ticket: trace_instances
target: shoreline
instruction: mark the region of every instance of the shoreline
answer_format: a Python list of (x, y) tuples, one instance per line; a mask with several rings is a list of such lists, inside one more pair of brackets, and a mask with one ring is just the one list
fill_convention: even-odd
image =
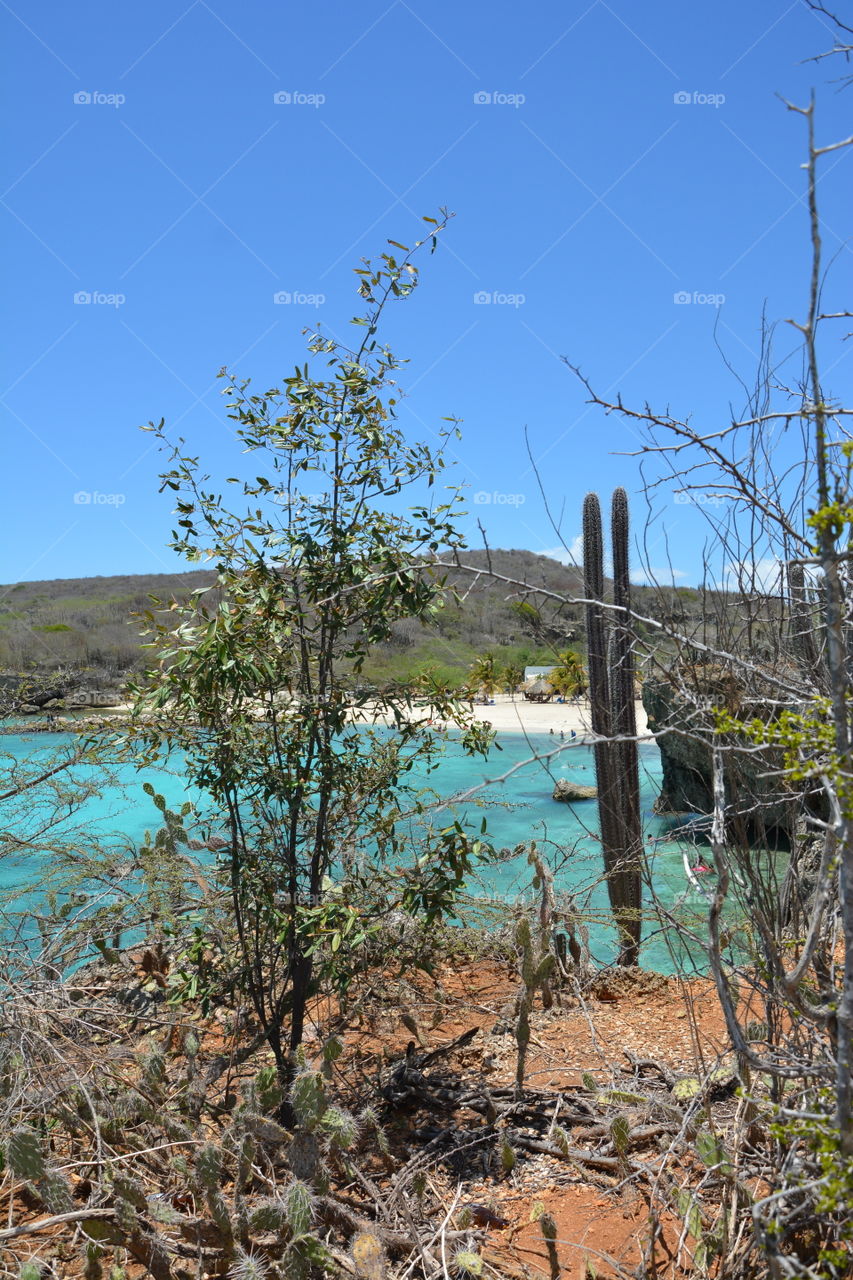
[[(573, 730), (579, 740), (592, 740), (591, 720), (589, 700), (585, 698), (567, 702), (531, 702), (518, 695), (501, 694), (494, 696), (494, 703), (489, 705), (475, 704), (473, 713), (477, 719), (490, 724), (497, 732), (536, 733), (571, 736)], [(640, 699), (635, 699), (635, 709), (638, 738), (653, 741), (653, 737), (649, 732), (646, 713)]]
[[(578, 746), (593, 741), (590, 720), (589, 699), (578, 699), (567, 702), (533, 702), (507, 694), (496, 694), (488, 704), (474, 703), (473, 715), (476, 720), (489, 725), (499, 734), (545, 735), (572, 740), (572, 733)], [(130, 705), (124, 704), (92, 714), (75, 717), (55, 713), (52, 725), (36, 715), (18, 724), (0, 726), (0, 734), (58, 733), (120, 725), (127, 722)], [(635, 705), (638, 740), (654, 743), (654, 736), (649, 732), (647, 718), (641, 700), (637, 698)], [(372, 716), (369, 707), (364, 707), (357, 717), (358, 723), (375, 724), (383, 720), (391, 726), (390, 718)], [(426, 706), (422, 713), (428, 714)]]
[[(591, 726), (589, 699), (579, 699), (564, 703), (527, 701), (521, 695), (497, 694), (488, 704), (474, 703), (473, 715), (476, 720), (489, 725), (499, 734), (546, 735), (575, 741), (577, 745), (588, 745), (594, 741)], [(640, 699), (635, 699), (635, 709), (638, 739), (642, 742), (654, 743), (654, 736), (649, 731), (646, 713)], [(357, 718), (363, 723), (391, 723), (389, 717), (371, 716), (370, 708), (364, 707)], [(423, 714), (428, 715), (428, 708), (424, 707)]]

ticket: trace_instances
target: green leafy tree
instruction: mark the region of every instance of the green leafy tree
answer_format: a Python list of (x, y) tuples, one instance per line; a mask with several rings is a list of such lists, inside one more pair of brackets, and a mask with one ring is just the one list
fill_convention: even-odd
[[(176, 495), (178, 522), (170, 545), (193, 562), (210, 557), (217, 566), (218, 603), (210, 607), (203, 588), (185, 604), (174, 605), (168, 625), (152, 613), (154, 663), (136, 690), (139, 725), (152, 750), (164, 742), (184, 749), (190, 774), (210, 797), (228, 832), (224, 863), (246, 992), (283, 1074), (302, 1040), (307, 1003), (324, 973), (344, 973), (350, 955), (391, 909), (401, 907), (433, 918), (450, 909), (479, 846), (455, 823), (413, 850), (399, 818), (420, 808), (417, 789), (406, 784), (417, 762), (429, 769), (440, 746), (415, 702), (422, 689), (397, 683), (369, 691), (358, 679), (366, 657), (400, 619), (429, 620), (442, 603), (442, 581), (425, 563), (440, 548), (459, 544), (454, 522), (461, 498), (453, 488), (435, 492), (444, 464), (443, 443), (458, 430), (452, 421), (443, 432), (442, 448), (407, 443), (395, 421), (397, 359), (376, 335), (388, 301), (411, 295), (419, 279), (413, 256), (426, 240), (410, 249), (394, 244), (376, 267), (367, 261), (356, 271), (367, 312), (354, 320), (362, 338), (355, 350), (317, 333), (310, 336), (309, 351), (329, 369), (321, 378), (306, 364), (275, 389), (258, 393), (227, 379), (226, 394), (242, 451), (257, 462), (257, 476), (228, 482), (250, 506), (232, 512), (180, 443), (170, 445), (162, 423), (149, 427), (171, 453), (162, 486)], [(436, 679), (429, 697), (440, 717), (460, 725), (469, 750), (486, 750), (489, 733), (466, 718), (458, 696)], [(409, 489), (430, 499), (402, 510), (400, 496)], [(384, 727), (358, 727), (365, 716)], [(429, 234), (433, 247), (446, 218)]]

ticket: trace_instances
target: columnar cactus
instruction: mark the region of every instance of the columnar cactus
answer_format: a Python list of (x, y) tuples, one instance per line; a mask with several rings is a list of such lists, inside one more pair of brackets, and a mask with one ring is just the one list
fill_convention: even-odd
[(620, 487), (613, 492), (611, 518), (615, 615), (613, 637), (614, 662), (611, 677), (612, 726), (614, 734), (624, 740), (615, 744), (617, 760), (616, 772), (620, 795), (620, 811), (623, 827), (622, 864), (616, 882), (624, 934), (622, 964), (637, 964), (641, 934), (642, 870), (643, 844), (635, 704), (635, 674), (629, 569), (629, 517), (627, 493)]
[(610, 903), (620, 935), (619, 964), (632, 965), (638, 962), (641, 932), (642, 838), (634, 697), (634, 667), (630, 616), (629, 543), (628, 501), (624, 489), (619, 488), (613, 493), (611, 520), (615, 611), (611, 622), (605, 618), (602, 521), (598, 496), (588, 493), (583, 507), (583, 540), (591, 726), (596, 738), (594, 750), (602, 847)]
[(537, 989), (550, 992), (548, 983), (555, 961), (553, 953), (545, 952), (535, 947), (528, 919), (523, 916), (516, 927), (516, 941), (520, 954), (520, 970), (522, 982), (516, 1002), (516, 1020), (515, 1035), (517, 1047), (516, 1082), (516, 1096), (520, 1098), (523, 1092), (526, 1059), (530, 1038), (530, 1028), (529, 1017)]
[(606, 871), (611, 852), (619, 845), (618, 806), (613, 754), (609, 740), (612, 735), (610, 685), (608, 658), (608, 628), (605, 618), (605, 611), (598, 602), (604, 598), (603, 545), (601, 512), (597, 494), (589, 493), (584, 501), (583, 516), (584, 588), (587, 603), (586, 608), (587, 647), (591, 725), (597, 740), (594, 749), (601, 834)]

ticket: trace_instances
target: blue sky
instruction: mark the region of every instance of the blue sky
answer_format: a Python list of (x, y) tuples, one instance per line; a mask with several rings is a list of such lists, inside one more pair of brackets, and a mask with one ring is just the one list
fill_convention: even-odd
[[(138, 426), (162, 415), (218, 475), (234, 471), (235, 446), (215, 378), (222, 365), (268, 386), (304, 358), (303, 326), (320, 322), (339, 335), (358, 308), (350, 269), (393, 239), (410, 242), (422, 217), (445, 205), (456, 213), (439, 253), (422, 262), (423, 289), (392, 313), (386, 337), (409, 360), (401, 419), (408, 434), (427, 439), (447, 414), (464, 419), (456, 478), (471, 486), (470, 521), (483, 520), (492, 545), (545, 551), (556, 546), (524, 449), (525, 426), (551, 503), (574, 540), (584, 492), (620, 484), (639, 495), (636, 438), (620, 423), (591, 408), (560, 357), (577, 362), (603, 392), (653, 404), (715, 427), (744, 399), (714, 344), (714, 323), (729, 361), (751, 382), (762, 307), (773, 318), (802, 314), (808, 280), (802, 124), (774, 95), (802, 102), (816, 88), (820, 141), (850, 134), (853, 92), (830, 82), (843, 68), (802, 61), (832, 45), (833, 32), (803, 4), (602, 0), (542, 0), (535, 4), (397, 0), (303, 6), (199, 0), (136, 5), (3, 2), (6, 142), (3, 203), (6, 305), (0, 581), (169, 570), (180, 564), (167, 548), (170, 502), (157, 494), (158, 455)], [(827, 254), (836, 254), (826, 309), (850, 306), (850, 157), (841, 152), (825, 161), (822, 196)], [(702, 511), (664, 497), (650, 557), (665, 565), (664, 529), (680, 582), (699, 580)], [(834, 350), (829, 385), (840, 396), (850, 389), (851, 352)]]

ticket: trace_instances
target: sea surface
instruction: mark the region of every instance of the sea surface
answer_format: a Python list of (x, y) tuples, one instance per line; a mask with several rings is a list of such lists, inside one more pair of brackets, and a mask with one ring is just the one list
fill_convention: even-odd
[[(612, 960), (616, 941), (609, 923), (606, 887), (601, 880), (602, 865), (595, 800), (570, 805), (552, 800), (555, 781), (561, 778), (588, 785), (596, 783), (592, 749), (580, 742), (562, 742), (553, 735), (500, 733), (488, 759), (468, 756), (450, 733), (438, 768), (421, 781), (443, 800), (479, 788), (461, 803), (432, 814), (434, 826), (448, 825), (454, 816), (477, 832), (485, 816), (489, 840), (500, 850), (536, 841), (555, 873), (555, 888), (571, 892), (586, 922), (590, 949), (598, 963)], [(147, 831), (157, 830), (159, 815), (142, 785), (149, 781), (172, 808), (204, 802), (182, 773), (179, 757), (166, 766), (139, 770), (125, 763), (116, 767), (106, 785), (84, 801), (73, 822), (93, 841), (141, 844)], [(702, 938), (707, 910), (703, 897), (687, 885), (683, 863), (683, 847), (674, 824), (652, 813), (661, 778), (660, 754), (652, 743), (639, 746), (642, 808), (651, 883), (660, 901), (690, 923)], [(481, 920), (498, 920), (500, 904), (533, 899), (532, 872), (524, 856), (505, 856), (500, 862), (481, 867), (467, 888), (487, 903)], [(680, 944), (675, 931), (650, 918), (646, 926), (642, 965), (664, 972), (702, 964), (701, 947)], [(12, 761), (36, 765), (73, 741), (68, 734), (5, 734), (0, 741), (0, 779)], [(44, 894), (40, 857), (17, 854), (0, 862), (0, 899), (8, 896), (13, 885), (26, 884), (27, 894), (22, 906)], [(35, 805), (17, 803), (15, 810), (0, 802), (0, 851), (11, 849), (5, 832), (24, 839), (36, 834), (45, 814)], [(91, 780), (81, 768), (76, 773), (82, 785)]]

